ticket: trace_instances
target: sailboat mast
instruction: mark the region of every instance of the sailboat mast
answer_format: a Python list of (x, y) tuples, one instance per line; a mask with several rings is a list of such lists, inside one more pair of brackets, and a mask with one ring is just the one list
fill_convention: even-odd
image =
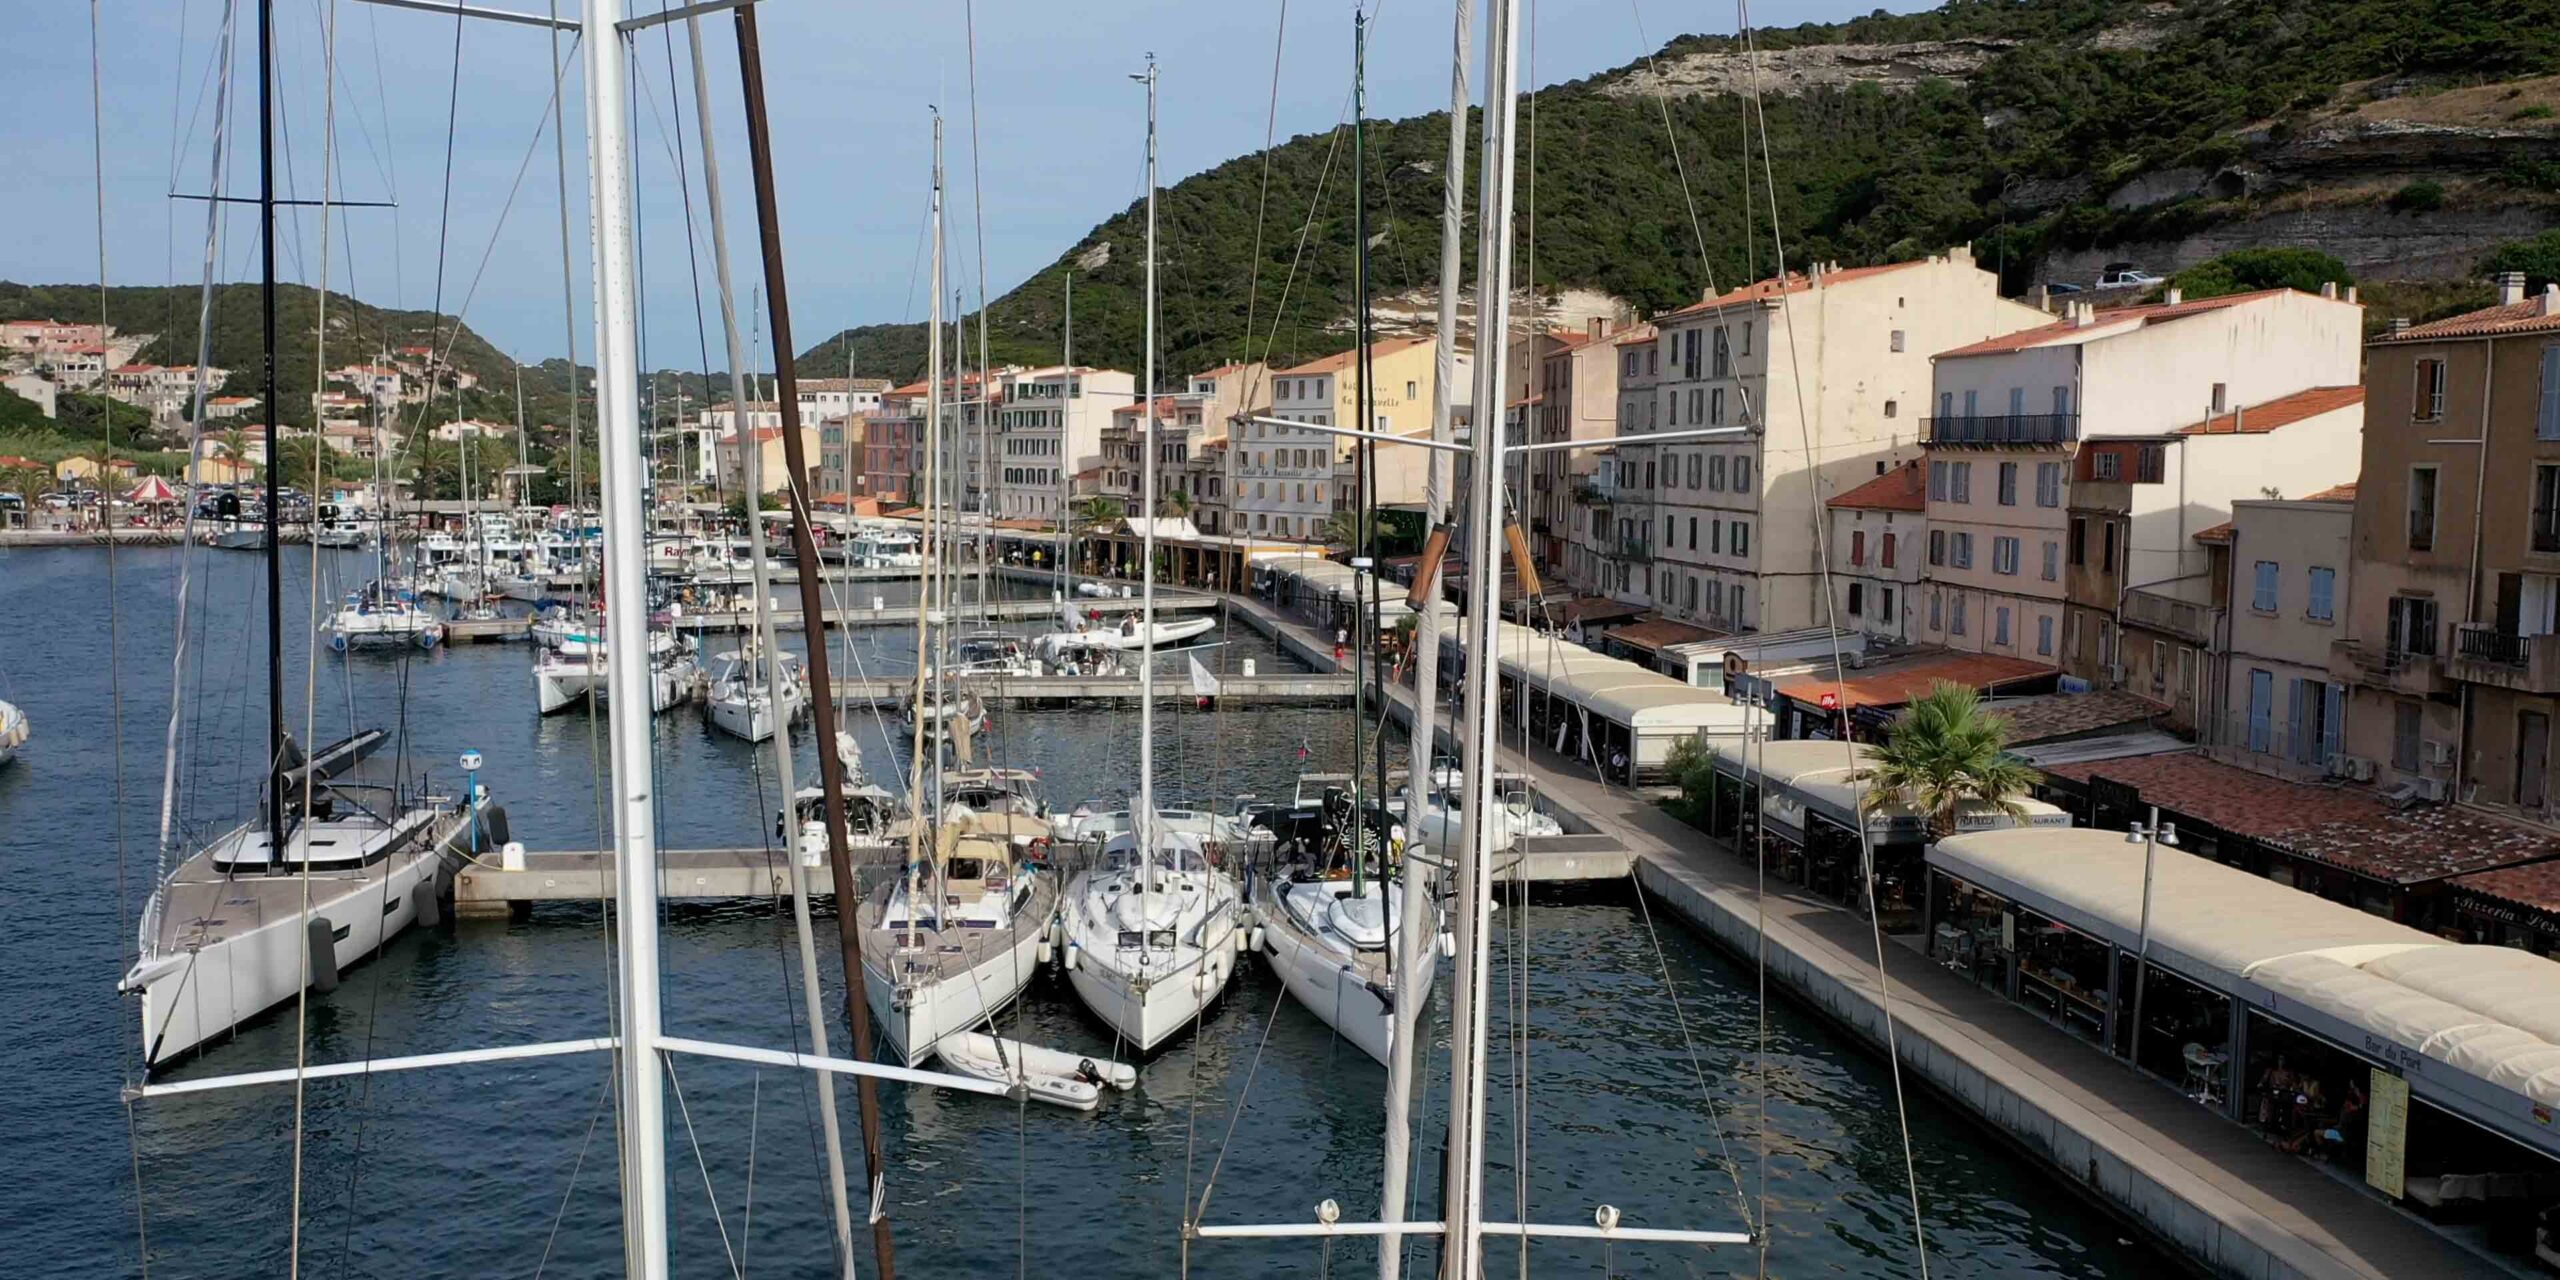
[[(1428, 928), (1431, 895), (1424, 878), (1408, 863), (1400, 887), (1403, 928), (1394, 941), (1398, 993), (1388, 1065), (1381, 1219), (1392, 1224), (1404, 1221), (1410, 1162), (1411, 1106), (1421, 1016), (1425, 1001), (1413, 980), (1435, 939)], [(1467, 142), (1469, 60), (1472, 46), (1471, 0), (1455, 0), (1453, 71), (1450, 96), (1448, 156), (1444, 178), (1432, 434), (1436, 444), (1452, 441)], [(1429, 799), (1438, 701), (1440, 570), (1446, 552), (1438, 561), (1426, 555), (1420, 564), (1422, 607), (1415, 630), (1415, 686), (1406, 811), (1418, 819)], [(1425, 451), (1426, 531), (1439, 531), (1445, 519), (1450, 465), (1442, 448)], [(1400, 1242), (1380, 1249), (1380, 1280), (1398, 1280), (1404, 1252)], [(1445, 861), (1448, 849), (1432, 850)]]
[[(926, 799), (927, 718), (942, 721), (938, 685), (929, 684), (925, 675), (930, 668), (929, 621), (937, 590), (945, 540), (937, 536), (935, 524), (944, 505), (941, 458), (942, 371), (941, 366), (941, 287), (943, 268), (943, 214), (942, 119), (937, 113), (932, 120), (931, 234), (932, 242), (926, 483), (922, 490), (926, 517), (919, 591), (915, 669), (917, 676), (909, 787), (911, 809), (906, 870), (908, 910), (907, 946), (920, 948), (919, 881), (922, 846), (927, 822)], [(940, 815), (939, 781), (930, 790), (931, 817), (938, 822)], [(938, 749), (929, 770), (939, 780)], [(947, 723), (935, 723), (935, 732), (947, 732)]]
[[(584, 41), (594, 243), (596, 398), (604, 536), (603, 587), (616, 606), (606, 616), (607, 649), (621, 657), (607, 666), (608, 697), (620, 711), (607, 719), (614, 789), (622, 1047), (619, 1052), (625, 1272), (636, 1280), (664, 1280), (668, 1273), (663, 1069), (657, 1045), (661, 1030), (655, 790), (649, 786), (651, 729), (646, 594), (647, 521), (640, 425), (627, 67), (623, 41), (600, 36)], [(584, 31), (613, 33), (624, 16), (623, 0), (584, 0)]]
[(1157, 184), (1157, 98), (1158, 68), (1152, 56), (1142, 77), (1147, 89), (1146, 182), (1146, 241), (1142, 410), (1142, 597), (1139, 684), (1141, 731), (1139, 742), (1139, 804), (1133, 820), (1145, 875), (1144, 891), (1155, 892), (1153, 759), (1155, 630), (1157, 295), (1156, 266)]
[(264, 490), (268, 721), (267, 807), (268, 811), (268, 868), (281, 871), (284, 866), (287, 821), (284, 806), (284, 729), (279, 478), (280, 464), (276, 354), (278, 335), (275, 258), (276, 250), (273, 128), (274, 0), (261, 0), (258, 6), (262, 369), (265, 470)]
[(1453, 983), (1445, 1273), (1449, 1280), (1477, 1280), (1482, 1271), (1483, 1150), (1487, 1033), (1494, 762), (1498, 761), (1496, 625), (1502, 542), (1502, 384), (1509, 325), (1514, 189), (1513, 127), (1516, 121), (1517, 0), (1491, 0), (1487, 42), (1489, 67), (1481, 129), (1484, 170), (1479, 196), (1477, 329), (1472, 453), (1468, 478), (1468, 608), (1463, 621), (1467, 640), (1462, 762), (1468, 794), (1462, 805), (1462, 850), (1457, 868), (1458, 968)]
[[(1353, 116), (1355, 340), (1354, 378), (1358, 430), (1373, 430), (1375, 422), (1370, 359), (1371, 331), (1368, 238), (1365, 203), (1365, 10), (1355, 9)], [(1353, 844), (1350, 861), (1354, 897), (1364, 892), (1367, 877), (1358, 837), (1368, 822), (1367, 792), (1362, 773), (1364, 740), (1369, 730), (1360, 661), (1364, 650), (1373, 643), (1374, 604), (1364, 606), (1359, 593), (1360, 573), (1353, 578), (1352, 656), (1354, 731), (1351, 765), (1353, 804)], [(1374, 584), (1376, 568), (1367, 528), (1375, 516), (1371, 507), (1374, 442), (1361, 438), (1354, 443), (1355, 472), (1349, 506), (1353, 519), (1351, 546), (1355, 570), (1363, 568)], [(1384, 806), (1384, 733), (1380, 733), (1377, 802)], [(1374, 834), (1383, 859), (1386, 836), (1382, 828)]]
[[(841, 903), (850, 900), (859, 886), (850, 857), (842, 760), (833, 748), (837, 729), (824, 628), (826, 605), (822, 567), (810, 528), (809, 463), (800, 432), (797, 387), (769, 127), (754, 5), (735, 10), (736, 35), (776, 371), (776, 397), (788, 474), (787, 502), (800, 569), (796, 574), (804, 617), (810, 630), (807, 660), (813, 735), (817, 738), (832, 877)], [(875, 1079), (866, 1075), (856, 1079), (866, 1171), (871, 1187), (873, 1247), (879, 1280), (896, 1280), (894, 1248), (882, 1190), (884, 1178), (879, 1104)], [(847, 1015), (855, 1058), (868, 1061), (873, 1053), (871, 1024), (861, 978), (864, 971), (859, 923), (853, 910), (838, 910)]]
[[(798, 851), (797, 779), (781, 645), (774, 628), (768, 539), (759, 508), (764, 489), (761, 446), (751, 428), (742, 435), (743, 486), (749, 494), (751, 563), (757, 638), (767, 706), (774, 719), (773, 756), (785, 813), (793, 816), (784, 825), (803, 1002), (814, 1054), (823, 1057), (830, 1052), (819, 968), (816, 960), (806, 872)], [(712, 109), (699, 18), (686, 18), (706, 199), (735, 421), (750, 423), (747, 356), (738, 321)], [(837, 1271), (847, 1280), (855, 1276), (852, 1223), (835, 1083), (824, 1078), (817, 1096), (835, 1230)], [(825, 646), (823, 622), (816, 622), (808, 630), (813, 649)], [(823, 738), (817, 746), (823, 756), (835, 747)]]
[[(1058, 462), (1060, 517), (1058, 524), (1061, 534), (1059, 546), (1054, 550), (1059, 559), (1054, 567), (1062, 576), (1061, 599), (1071, 605), (1074, 598), (1074, 579), (1073, 486), (1074, 458), (1064, 455), (1063, 447)], [(1064, 309), (1062, 351), (1062, 363), (1071, 393), (1076, 384), (1073, 357), (1072, 290), (1073, 272), (1070, 268), (1064, 275)], [(1073, 412), (1072, 407), (1061, 409), (1062, 414)]]

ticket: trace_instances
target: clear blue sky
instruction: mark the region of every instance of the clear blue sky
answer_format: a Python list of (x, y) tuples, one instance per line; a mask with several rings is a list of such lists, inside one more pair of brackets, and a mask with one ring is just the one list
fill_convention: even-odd
[[(330, 283), (374, 302), (425, 308), (436, 296), (439, 236), (444, 238), (444, 304), (520, 359), (556, 356), (565, 344), (553, 152), (548, 136), (532, 147), (551, 95), (542, 31), (474, 20), (462, 28), (449, 218), (444, 215), (448, 93), (456, 78), (454, 19), (339, 0), (278, 0), (286, 141), (279, 181), (307, 199), (320, 194), (322, 15), (337, 11), (339, 197), (399, 200), (399, 210), (348, 210), (332, 245)], [(1279, 0), (978, 0), (976, 37), (988, 293), (1000, 294), (1141, 193), (1143, 90), (1127, 78), (1152, 50), (1162, 63), (1161, 160), (1166, 184), (1263, 145)], [(918, 259), (928, 168), (929, 102), (946, 113), (956, 280), (976, 299), (967, 44), (962, 3), (856, 4), (846, 0), (770, 0), (760, 10), (797, 340), (803, 347), (847, 325), (922, 318)], [(165, 197), (206, 188), (221, 0), (103, 0), (108, 278), (116, 284), (194, 283), (200, 272), (205, 207)], [(5, 149), (17, 178), (0, 252), (0, 278), (39, 283), (97, 279), (87, 5), (56, 1), (12, 6), (15, 58)], [(692, 365), (696, 330), (668, 132), (680, 103), (693, 168), (690, 76), (681, 25), (674, 27), (674, 104), (664, 33), (642, 37), (637, 126), (651, 364)], [(1534, 0), (1534, 84), (1550, 84), (1627, 63), (1684, 31), (1732, 29), (1730, 8), (1657, 0)], [(1350, 4), (1289, 3), (1276, 118), (1279, 138), (1330, 128), (1341, 118), (1350, 75)], [(1381, 0), (1369, 60), (1373, 116), (1414, 115), (1446, 104), (1450, 7), (1427, 0)], [(741, 285), (757, 276), (731, 23), (724, 14), (703, 22)], [(580, 357), (589, 360), (581, 92), (573, 60), (566, 103)], [(254, 5), (241, 0), (232, 192), (254, 195)], [(1837, 19), (1873, 8), (1873, 0), (1801, 0), (1754, 11), (1765, 25)], [(255, 278), (255, 210), (234, 207), (225, 233), (224, 278)], [(306, 209), (282, 252), (282, 274), (308, 283), (319, 275), (317, 217)], [(487, 5), (539, 11), (549, 0), (479, 0)], [(634, 12), (654, 11), (663, 0), (629, 0)], [(529, 153), (511, 213), (499, 219)]]

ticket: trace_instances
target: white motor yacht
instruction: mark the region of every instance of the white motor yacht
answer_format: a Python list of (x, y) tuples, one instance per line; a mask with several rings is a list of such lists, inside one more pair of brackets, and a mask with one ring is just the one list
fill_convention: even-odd
[(1158, 829), (1143, 857), (1135, 831), (1107, 839), (1100, 863), (1077, 876), (1067, 889), (1061, 913), (1067, 975), (1080, 1000), (1138, 1054), (1150, 1053), (1193, 1025), (1224, 990), (1234, 971), (1242, 925), (1234, 880), (1209, 862), (1196, 837)]
[[(599, 707), (607, 704), (610, 656), (600, 638), (572, 641), (537, 660), (532, 670), (540, 713), (547, 715), (563, 710), (585, 697), (592, 696)], [(690, 642), (665, 631), (651, 631), (650, 651), (652, 711), (663, 712), (688, 696), (701, 675)]]
[(153, 893), (140, 923), (138, 960), (122, 980), (121, 990), (141, 996), (145, 1064), (164, 1064), (297, 995), (304, 987), (333, 990), (341, 969), (362, 960), (410, 924), (439, 920), (449, 873), (472, 853), (505, 843), (506, 819), (481, 787), (468, 797), (425, 789), (395, 773), (356, 767), (386, 740), (381, 730), (370, 730), (324, 749), (287, 770), (284, 848), (278, 855), (264, 815), (219, 836), (176, 867)]
[(866, 997), (895, 1059), (914, 1067), (932, 1056), (946, 1037), (983, 1028), (1026, 987), (1036, 969), (1056, 907), (1057, 890), (1050, 874), (1027, 861), (999, 822), (987, 830), (971, 817), (941, 823), (905, 876), (886, 885), (859, 907)]

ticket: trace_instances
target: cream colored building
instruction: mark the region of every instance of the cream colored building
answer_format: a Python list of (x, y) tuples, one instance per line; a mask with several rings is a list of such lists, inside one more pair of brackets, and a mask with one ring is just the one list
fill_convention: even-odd
[[(1318, 540), (1334, 511), (1348, 509), (1357, 496), (1347, 491), (1352, 471), (1337, 466), (1351, 458), (1356, 441), (1349, 437), (1286, 428), (1266, 421), (1239, 422), (1231, 436), (1233, 533), (1298, 541)], [(1407, 435), (1430, 431), (1435, 352), (1429, 339), (1380, 341), (1370, 349), (1375, 409), (1371, 430)], [(1273, 373), (1270, 418), (1321, 425), (1357, 426), (1362, 412), (1357, 402), (1356, 351), (1347, 351)], [(1380, 468), (1379, 504), (1421, 502), (1421, 467), (1402, 459)], [(1420, 451), (1403, 446), (1381, 445), (1377, 453)], [(1460, 360), (1457, 376), (1465, 381), (1468, 361)]]
[(1924, 465), (1916, 458), (1906, 461), (1879, 460), (1876, 477), (1830, 500), (1828, 542), (1838, 626), (1884, 640), (1904, 642), (1915, 638), (1920, 583), (1924, 577), (1927, 521)]
[[(755, 428), (751, 434), (759, 470), (760, 494), (779, 493), (788, 486), (790, 475), (782, 427)], [(717, 485), (723, 493), (734, 495), (746, 493), (745, 463), (748, 456), (739, 435), (735, 432), (720, 437), (715, 446)], [(821, 448), (820, 432), (804, 424), (800, 429), (803, 456), (815, 471)]]
[[(1950, 647), (2064, 665), (2066, 655), (2084, 650), (2083, 627), (2100, 628), (2097, 649), (2113, 658), (2089, 677), (2171, 704), (2173, 726), (2188, 729), (2215, 709), (2198, 682), (2215, 639), (2203, 615), (2219, 606), (2198, 532), (2229, 519), (2235, 501), (2315, 491), (2355, 478), (2363, 396), (2357, 382), (2361, 308), (2348, 300), (2277, 290), (2212, 298), (2097, 311), (2082, 302), (2037, 327), (1938, 352), (1927, 430), (1930, 557), (1921, 637)], [(2123, 545), (2097, 609), (2070, 608), (2067, 579), (2120, 536)]]
[[(1915, 443), (1931, 385), (1930, 353), (2048, 322), (2044, 312), (1997, 296), (1997, 278), (1961, 247), (1941, 256), (1858, 269), (1818, 264), (1804, 275), (1755, 283), (1657, 318), (1652, 396), (1640, 404), (1619, 404), (1623, 420), (1641, 411), (1644, 424), (1621, 433), (1722, 428), (1747, 429), (1731, 441), (1655, 447), (1644, 520), (1618, 522), (1630, 589), (1644, 592), (1670, 615), (1726, 630), (1787, 630), (1821, 623), (1815, 523), (1831, 498), (1874, 478), (1876, 460)], [(1699, 606), (1687, 608), (1694, 583)], [(1640, 452), (1621, 444), (1622, 459)]]
[(993, 513), (998, 519), (1056, 519), (1069, 500), (1068, 477), (1101, 462), (1103, 435), (1115, 411), (1129, 405), (1136, 395), (1135, 376), (1125, 371), (1060, 366), (1011, 372), (997, 379), (993, 480)]
[(2229, 529), (2219, 535), (2231, 558), (2226, 604), (2227, 655), (2212, 675), (2211, 699), (2218, 711), (2200, 737), (2218, 757), (2281, 776), (2312, 781), (2330, 776), (2343, 749), (2348, 690), (2328, 669), (2333, 643), (2344, 636), (2352, 591), (2351, 550), (2357, 486), (2350, 484), (2297, 499), (2236, 501)]

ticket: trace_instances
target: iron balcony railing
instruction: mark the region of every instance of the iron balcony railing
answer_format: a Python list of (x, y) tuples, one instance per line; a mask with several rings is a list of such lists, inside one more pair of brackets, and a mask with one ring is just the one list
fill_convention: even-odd
[(2517, 667), (2527, 666), (2531, 655), (2527, 638), (2502, 631), (2487, 623), (2464, 623), (2455, 628), (2455, 646), (2460, 657), (2467, 660)]
[(1923, 442), (1937, 444), (2017, 445), (2060, 444), (2078, 439), (2078, 414), (2045, 414), (2041, 415), (1990, 415), (1934, 416), (1923, 420)]

